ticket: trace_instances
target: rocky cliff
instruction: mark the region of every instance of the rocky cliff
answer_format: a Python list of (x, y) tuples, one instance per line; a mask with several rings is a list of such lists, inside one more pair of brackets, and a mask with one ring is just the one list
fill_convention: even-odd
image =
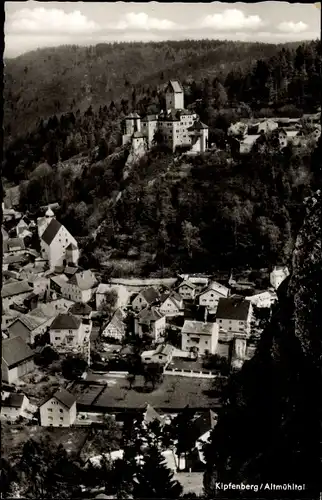
[(216, 487), (216, 481), (252, 484), (279, 484), (292, 483), (303, 486), (301, 491), (265, 491), (264, 498), (319, 498), (319, 493), (322, 489), (322, 452), (321, 448), (322, 426), (322, 253), (321, 245), (322, 233), (321, 193), (319, 190), (315, 195), (306, 200), (307, 215), (297, 238), (293, 254), (291, 275), (283, 282), (278, 291), (279, 299), (270, 324), (263, 333), (262, 338), (254, 358), (245, 364), (242, 370), (233, 376), (225, 397), (224, 411), (213, 434), (211, 442), (206, 451), (207, 469), (205, 476), (205, 488), (208, 495), (220, 498), (258, 498), (254, 490), (240, 492), (232, 490), (224, 492)]

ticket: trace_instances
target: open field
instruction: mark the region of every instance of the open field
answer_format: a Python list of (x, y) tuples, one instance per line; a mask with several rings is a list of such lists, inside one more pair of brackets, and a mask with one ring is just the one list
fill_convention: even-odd
[(211, 397), (211, 391), (213, 387), (213, 381), (206, 379), (188, 378), (168, 376), (164, 376), (164, 381), (153, 390), (150, 386), (145, 387), (143, 377), (137, 377), (131, 390), (126, 379), (106, 377), (104, 379), (106, 386), (101, 386), (75, 383), (70, 390), (78, 394), (78, 404), (88, 408), (88, 411), (101, 411), (111, 409), (135, 409), (144, 408), (147, 403), (151, 404), (153, 407), (168, 410), (179, 410), (188, 405), (192, 408), (197, 408), (204, 409), (218, 407), (219, 403), (218, 398)]

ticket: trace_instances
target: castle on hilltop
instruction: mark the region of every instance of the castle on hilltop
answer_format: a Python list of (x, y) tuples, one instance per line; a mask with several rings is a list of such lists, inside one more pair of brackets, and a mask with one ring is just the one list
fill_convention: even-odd
[(122, 138), (122, 144), (125, 145), (131, 141), (131, 151), (130, 156), (134, 159), (135, 156), (140, 157), (151, 147), (155, 138), (155, 135), (158, 131), (162, 137), (163, 142), (169, 146), (173, 152), (179, 147), (188, 147), (192, 153), (203, 153), (208, 147), (208, 126), (201, 122), (198, 115), (191, 111), (184, 109), (184, 89), (179, 81), (169, 81), (165, 90), (166, 106), (166, 110), (162, 111), (158, 114), (148, 115), (142, 118), (136, 113), (132, 113), (125, 117), (124, 122), (124, 126), (125, 132)]

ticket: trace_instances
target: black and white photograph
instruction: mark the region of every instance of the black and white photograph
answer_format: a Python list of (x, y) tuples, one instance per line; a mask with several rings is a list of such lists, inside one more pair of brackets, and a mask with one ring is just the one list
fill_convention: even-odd
[(321, 121), (322, 80), (321, 3), (291, 3), (271, 0), (256, 3), (60, 2), (5, 1), (3, 65), (2, 249), (1, 328), (1, 499), (230, 500), (322, 500), (322, 154)]

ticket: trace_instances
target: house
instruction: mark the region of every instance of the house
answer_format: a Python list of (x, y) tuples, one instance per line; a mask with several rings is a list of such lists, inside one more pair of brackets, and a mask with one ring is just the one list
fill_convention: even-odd
[(200, 293), (198, 297), (199, 305), (207, 307), (210, 311), (216, 311), (219, 299), (219, 298), (228, 297), (229, 293), (229, 289), (221, 284), (216, 282), (212, 282), (204, 291)]
[(55, 300), (57, 297), (62, 295), (64, 285), (66, 285), (69, 280), (69, 278), (64, 274), (60, 274), (56, 276), (51, 276), (49, 279), (49, 290), (51, 297)]
[(14, 337), (14, 338), (2, 340), (2, 381), (10, 384), (16, 382), (21, 377), (33, 371), (34, 369), (34, 352), (30, 349), (21, 337)]
[(144, 334), (150, 335), (154, 341), (158, 341), (164, 334), (166, 327), (166, 318), (156, 307), (152, 306), (151, 308), (146, 308), (139, 312), (136, 317), (134, 327), (135, 333), (140, 336)]
[(263, 121), (258, 125), (257, 132), (259, 134), (263, 133), (266, 134), (278, 128), (278, 124), (276, 121), (269, 119)]
[(260, 136), (260, 134), (255, 134), (253, 135), (249, 135), (244, 138), (240, 143), (240, 147), (239, 150), (240, 154), (245, 154), (250, 152), (252, 148), (259, 138)]
[(161, 412), (160, 411), (156, 411), (150, 404), (147, 404), (145, 410), (143, 414), (143, 423), (147, 426), (155, 421), (159, 423), (161, 427), (165, 424), (168, 419), (168, 417)]
[(218, 325), (215, 323), (210, 323), (190, 320), (186, 320), (184, 323), (181, 334), (182, 340), (182, 347), (181, 347), (183, 351), (190, 351), (195, 350), (199, 356), (205, 355), (207, 352), (212, 354), (216, 353), (216, 351), (218, 340)]
[(141, 355), (141, 359), (143, 363), (157, 363), (166, 366), (171, 362), (175, 349), (172, 345), (168, 344), (161, 344), (154, 350), (144, 351)]
[(18, 281), (16, 282), (3, 285), (1, 293), (2, 301), (2, 306), (4, 310), (9, 308), (13, 303), (22, 305), (26, 297), (33, 291), (33, 287), (26, 281)]
[(97, 288), (95, 297), (96, 303), (96, 310), (98, 311), (105, 299), (105, 296), (113, 290), (116, 292), (117, 296), (116, 306), (115, 304), (116, 309), (126, 307), (128, 303), (130, 295), (126, 287), (122, 285), (118, 285), (106, 284), (100, 283)]
[(245, 297), (245, 299), (250, 301), (253, 305), (259, 308), (270, 308), (274, 304), (277, 299), (277, 296), (275, 292), (271, 291), (265, 291), (263, 292), (257, 293), (251, 296), (249, 296)]
[(121, 341), (124, 337), (126, 331), (124, 321), (125, 316), (120, 309), (117, 309), (110, 320), (103, 326), (102, 331), (102, 337), (112, 338), (116, 340)]
[[(49, 266), (52, 270), (58, 265), (62, 265), (67, 259), (67, 255), (70, 259), (73, 256), (72, 262), (77, 265), (78, 259), (78, 246), (76, 241), (66, 228), (60, 223), (56, 219), (52, 210), (48, 207), (45, 217), (37, 220), (38, 228), (38, 233), (40, 238), (41, 250), (41, 256), (45, 259), (49, 261)], [(72, 252), (70, 246), (72, 243)]]
[(25, 417), (25, 411), (28, 410), (29, 404), (30, 406), (29, 400), (25, 394), (11, 393), (7, 393), (7, 395), (2, 399), (1, 404), (1, 419), (9, 421), (16, 421), (20, 417)]
[(68, 312), (72, 315), (79, 317), (83, 320), (90, 320), (93, 312), (91, 307), (86, 303), (85, 303), (77, 302), (79, 303), (75, 303), (69, 308)]
[(160, 311), (164, 316), (169, 317), (177, 316), (185, 314), (184, 313), (184, 305), (182, 297), (178, 293), (174, 292), (171, 292), (170, 295), (167, 295), (164, 297), (160, 307)]
[(140, 311), (147, 307), (151, 306), (152, 305), (157, 301), (160, 299), (160, 293), (153, 287), (148, 287), (139, 292), (132, 302), (132, 307), (134, 311)]
[(196, 285), (194, 284), (189, 280), (185, 280), (178, 286), (178, 291), (183, 300), (192, 300), (195, 298), (196, 290)]
[(218, 420), (218, 415), (211, 410), (209, 410), (203, 414), (199, 416), (194, 420), (193, 425), (197, 438), (196, 443), (196, 447), (198, 451), (199, 456), (199, 460), (204, 463), (206, 463), (203, 451), (204, 444), (208, 442), (212, 431), (216, 425)]
[(216, 321), (219, 328), (219, 332), (226, 332), (233, 337), (236, 334), (247, 336), (250, 334), (252, 315), (252, 306), (250, 301), (246, 300), (242, 297), (232, 297), (230, 298), (220, 298), (218, 304), (216, 315)]
[(272, 286), (276, 291), (280, 285), (289, 275), (290, 274), (288, 268), (285, 266), (275, 266), (270, 274), (270, 282)]
[(41, 335), (45, 333), (58, 313), (52, 302), (48, 304), (39, 304), (39, 306), (31, 311), (27, 314), (21, 315), (17, 318), (13, 320), (7, 330), (10, 338), (21, 336), (26, 343), (33, 344), (37, 335)]
[(95, 277), (91, 270), (86, 270), (79, 272), (75, 273), (68, 281), (63, 284), (61, 288), (61, 292), (63, 297), (74, 301), (79, 302), (85, 303), (90, 301), (92, 297), (93, 293), (93, 289), (97, 282)]
[(91, 324), (84, 324), (79, 317), (68, 314), (60, 313), (53, 321), (50, 327), (50, 341), (52, 345), (58, 352), (65, 353), (72, 353), (76, 354), (80, 353), (88, 355), (89, 347), (89, 339), (91, 331)]
[(181, 274), (180, 277), (181, 277), (183, 281), (188, 281), (194, 285), (195, 287), (195, 293), (198, 294), (202, 291), (208, 286), (209, 282), (209, 278), (203, 275), (191, 274), (192, 275), (185, 274)]
[(4, 253), (8, 253), (10, 254), (15, 253), (15, 254), (19, 252), (20, 254), (25, 252), (25, 247), (24, 240), (21, 238), (18, 237), (14, 238), (9, 238), (5, 241), (3, 243), (3, 251)]
[(69, 427), (74, 424), (76, 417), (76, 397), (64, 389), (60, 389), (48, 400), (40, 406), (40, 425), (47, 427), (49, 426), (54, 427)]

